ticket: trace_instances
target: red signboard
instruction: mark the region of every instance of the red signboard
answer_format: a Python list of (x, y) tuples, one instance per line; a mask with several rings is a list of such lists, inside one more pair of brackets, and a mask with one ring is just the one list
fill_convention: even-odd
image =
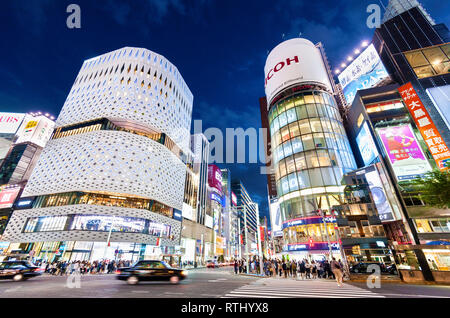
[(436, 163), (440, 170), (447, 170), (450, 165), (450, 151), (444, 141), (433, 122), (430, 116), (410, 82), (398, 88), (398, 89), (421, 134), (425, 141)]
[(16, 187), (14, 188), (10, 188), (4, 189), (0, 191), (0, 208), (7, 208), (12, 207), (15, 200), (17, 196), (20, 191), (20, 187)]

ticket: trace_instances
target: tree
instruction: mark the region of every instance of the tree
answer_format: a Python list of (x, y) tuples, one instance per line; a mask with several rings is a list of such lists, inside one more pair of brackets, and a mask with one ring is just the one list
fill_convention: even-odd
[(440, 208), (450, 208), (450, 170), (442, 171), (436, 169), (426, 174), (421, 178), (416, 179), (412, 183), (415, 189), (419, 194), (420, 198), (428, 205)]

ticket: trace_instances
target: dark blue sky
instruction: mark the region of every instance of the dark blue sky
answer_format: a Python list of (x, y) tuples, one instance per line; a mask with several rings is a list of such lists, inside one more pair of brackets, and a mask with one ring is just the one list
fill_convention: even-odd
[[(126, 46), (144, 47), (163, 55), (177, 66), (194, 95), (194, 108), (193, 119), (202, 119), (204, 129), (211, 126), (223, 129), (227, 127), (261, 127), (258, 98), (264, 95), (264, 78), (263, 69), (267, 52), (284, 39), (300, 35), (314, 42), (323, 42), (332, 67), (339, 65), (364, 39), (371, 40), (374, 31), (366, 26), (366, 7), (373, 2), (380, 4), (379, 0), (317, 0), (313, 1), (293, 0), (189, 0), (159, 0), (89, 0), (2, 0), (0, 6), (0, 21), (2, 40), (0, 55), (0, 111), (45, 111), (57, 116), (71, 87), (83, 60)], [(258, 164), (235, 164), (227, 166), (232, 170), (232, 176), (241, 178), (255, 201), (259, 203), (262, 214), (267, 214), (266, 177), (259, 174)], [(448, 23), (450, 16), (450, 1), (424, 0), (421, 2), (437, 22)], [(81, 6), (81, 29), (67, 29), (66, 24), (66, 8), (71, 2)], [(388, 0), (382, 0), (386, 6)]]

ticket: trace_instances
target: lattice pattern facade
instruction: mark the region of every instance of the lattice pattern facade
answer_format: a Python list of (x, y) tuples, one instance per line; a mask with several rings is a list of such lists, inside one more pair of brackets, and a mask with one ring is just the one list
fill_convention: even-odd
[[(89, 192), (128, 197), (138, 197), (155, 201), (177, 210), (182, 210), (186, 172), (186, 166), (182, 159), (173, 153), (166, 144), (153, 140), (147, 136), (125, 131), (80, 129), (76, 134), (49, 140), (23, 192), (22, 197), (29, 197), (74, 192)], [(185, 153), (189, 153), (190, 130), (193, 96), (175, 66), (162, 56), (145, 49), (126, 47), (85, 61), (75, 81), (56, 122), (57, 127), (65, 127), (101, 118), (106, 118), (120, 123), (137, 131), (164, 133)], [(171, 226), (173, 238), (162, 238), (161, 245), (172, 246), (179, 244), (181, 222), (149, 210), (89, 204), (76, 204), (14, 211), (4, 235), (10, 242), (71, 241), (106, 241), (108, 233), (101, 231), (76, 230), (24, 232), (28, 217), (52, 216), (56, 217), (71, 214), (90, 214), (145, 218)], [(140, 233), (112, 232), (111, 241), (156, 244), (156, 236)]]
[(193, 96), (176, 67), (162, 56), (146, 49), (126, 47), (85, 61), (75, 81), (56, 122), (57, 127), (65, 126), (98, 118), (105, 117), (111, 119), (129, 120), (156, 131), (166, 133), (179, 147), (185, 151), (189, 149), (190, 128), (192, 113)]

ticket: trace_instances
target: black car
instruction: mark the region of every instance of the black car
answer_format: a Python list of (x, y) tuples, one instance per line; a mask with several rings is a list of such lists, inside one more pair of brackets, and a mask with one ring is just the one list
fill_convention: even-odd
[(360, 262), (350, 267), (350, 272), (353, 273), (357, 273), (370, 274), (373, 272), (371, 271), (368, 272), (368, 267), (371, 265), (376, 265), (380, 267), (381, 274), (387, 274), (396, 275), (399, 273), (398, 272), (395, 265), (396, 264), (386, 265), (380, 263), (372, 262)]
[(42, 271), (40, 267), (34, 265), (28, 261), (6, 261), (0, 263), (0, 279), (12, 279), (15, 281), (20, 281), (28, 279), (42, 274)]
[(127, 281), (128, 284), (136, 284), (140, 281), (155, 281), (168, 280), (172, 283), (175, 284), (187, 277), (187, 271), (179, 269), (173, 268), (163, 261), (147, 260), (139, 261), (131, 267), (126, 267), (120, 268), (116, 271), (117, 279)]

